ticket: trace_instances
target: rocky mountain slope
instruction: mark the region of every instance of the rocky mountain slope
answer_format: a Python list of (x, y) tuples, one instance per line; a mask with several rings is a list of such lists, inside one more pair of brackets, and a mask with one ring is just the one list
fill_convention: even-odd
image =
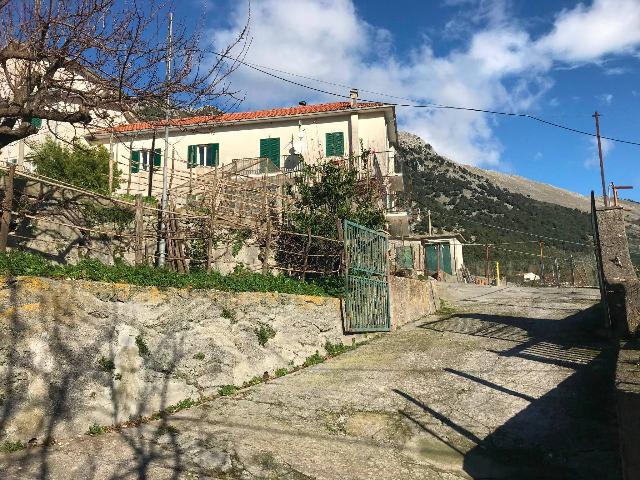
[[(543, 240), (548, 255), (564, 259), (572, 256), (586, 258), (591, 254), (590, 198), (569, 191), (521, 177), (459, 164), (437, 153), (431, 146), (415, 135), (400, 131), (398, 155), (404, 169), (406, 196), (405, 201), (415, 214), (413, 227), (416, 232), (424, 232), (427, 228), (426, 210), (430, 210), (433, 225), (437, 231), (460, 231), (470, 243), (510, 243), (503, 248), (521, 252), (510, 256), (522, 263), (538, 250), (537, 240)], [(633, 202), (623, 202), (627, 210), (628, 231), (633, 257), (640, 263), (640, 204)], [(473, 256), (471, 247), (466, 249)], [(479, 251), (477, 258), (484, 253)]]

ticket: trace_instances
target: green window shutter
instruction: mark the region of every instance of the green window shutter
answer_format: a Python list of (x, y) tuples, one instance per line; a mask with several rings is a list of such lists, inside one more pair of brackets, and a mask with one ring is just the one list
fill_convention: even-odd
[(158, 148), (154, 150), (156, 151), (155, 152), (153, 160), (153, 166), (156, 167), (160, 167), (161, 165), (161, 157), (162, 157), (160, 148)]
[(190, 145), (188, 146), (187, 157), (187, 168), (194, 168), (196, 165), (196, 146), (194, 145)]
[(131, 151), (131, 173), (138, 173), (140, 168), (140, 151)]
[(331, 133), (326, 133), (326, 155), (327, 157), (335, 155), (334, 154), (334, 149), (333, 134)]
[(210, 144), (208, 145), (211, 157), (208, 152), (207, 156), (207, 165), (210, 166), (215, 167), (219, 166), (219, 144), (215, 143), (216, 144)]
[(41, 128), (42, 124), (42, 120), (41, 118), (33, 117), (30, 122), (32, 126), (33, 126), (36, 128)]
[(326, 156), (340, 156), (344, 155), (344, 134), (341, 132), (334, 132), (332, 133), (326, 133)]
[(344, 136), (343, 132), (337, 132), (332, 136), (334, 136), (333, 140), (334, 150), (334, 155), (339, 156), (343, 156), (344, 154)]
[(270, 157), (273, 163), (279, 168), (280, 166), (280, 138), (272, 138), (271, 141), (271, 157)]
[(260, 158), (269, 158), (270, 154), (270, 139), (261, 139), (260, 142), (260, 155), (259, 153)]

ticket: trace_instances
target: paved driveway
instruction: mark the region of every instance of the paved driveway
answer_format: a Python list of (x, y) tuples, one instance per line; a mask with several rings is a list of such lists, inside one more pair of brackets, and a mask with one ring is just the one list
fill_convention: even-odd
[(101, 479), (112, 478), (167, 478), (404, 479), (513, 478), (557, 479), (620, 479), (613, 390), (616, 350), (595, 334), (597, 290), (477, 287), (448, 285), (443, 293), (455, 310), (443, 315), (430, 317), (327, 362), (176, 414), (167, 420), (96, 437), (80, 437), (47, 449), (39, 447), (0, 458), (0, 470), (9, 478)]

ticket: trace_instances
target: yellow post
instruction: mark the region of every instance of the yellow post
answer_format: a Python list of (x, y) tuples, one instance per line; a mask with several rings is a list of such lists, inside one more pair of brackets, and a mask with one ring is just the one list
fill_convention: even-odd
[(496, 285), (500, 285), (500, 275), (499, 262), (496, 261)]

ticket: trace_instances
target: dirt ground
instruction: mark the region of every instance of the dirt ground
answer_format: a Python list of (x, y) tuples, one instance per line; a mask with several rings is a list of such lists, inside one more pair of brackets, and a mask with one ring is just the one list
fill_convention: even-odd
[(210, 478), (233, 479), (460, 479), (464, 478), (575, 479), (619, 479), (621, 471), (613, 389), (617, 348), (597, 334), (597, 290), (573, 289), (462, 286), (444, 285), (442, 295), (450, 306), (439, 315), (429, 317), (327, 362), (182, 412), (161, 421), (98, 436), (62, 440), (49, 448), (39, 447), (0, 456), (1, 478), (102, 479), (141, 478), (155, 479)]

